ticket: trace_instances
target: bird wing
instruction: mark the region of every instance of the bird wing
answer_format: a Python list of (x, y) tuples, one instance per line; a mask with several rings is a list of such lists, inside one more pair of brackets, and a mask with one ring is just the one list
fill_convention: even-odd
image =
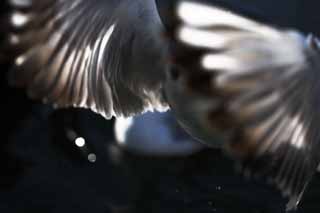
[(284, 195), (289, 196), (290, 200), (287, 207), (291, 209), (296, 207), (307, 184), (315, 172), (320, 160), (319, 148), (320, 104), (320, 57), (318, 41), (314, 38), (305, 39), (303, 35), (295, 31), (275, 28), (255, 21), (211, 5), (200, 4), (192, 1), (180, 1), (174, 7), (173, 21), (174, 25), (170, 26), (168, 36), (172, 44), (172, 59), (177, 67), (184, 77), (180, 87), (187, 91), (194, 96), (202, 97), (204, 105), (209, 102), (205, 100), (214, 100), (212, 106), (199, 111), (207, 120), (202, 128), (216, 130), (226, 135), (226, 141), (224, 145), (226, 152), (240, 163), (243, 172), (249, 176), (263, 177), (278, 187)]
[(167, 106), (162, 95), (162, 83), (164, 78), (166, 47), (158, 38), (162, 26), (154, 2), (143, 0), (134, 1), (124, 0), (43, 0), (39, 1), (19, 0), (7, 0), (11, 8), (10, 12), (1, 20), (4, 24), (1, 29), (7, 37), (2, 41), (1, 52), (7, 58), (16, 58), (9, 76), (9, 81), (14, 85), (21, 87), (26, 87), (29, 95), (34, 98), (41, 99), (58, 107), (80, 107), (89, 108), (107, 118), (114, 116), (127, 116), (153, 109), (164, 110)]

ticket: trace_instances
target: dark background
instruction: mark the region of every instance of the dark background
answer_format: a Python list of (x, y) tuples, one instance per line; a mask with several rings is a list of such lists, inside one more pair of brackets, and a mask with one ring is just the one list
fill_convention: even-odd
[[(203, 213), (216, 212), (226, 212), (271, 213), (284, 212), (286, 200), (281, 197), (278, 191), (262, 183), (246, 180), (234, 172), (233, 163), (216, 150), (207, 150), (189, 157), (171, 158), (150, 158), (132, 155), (118, 148), (114, 143), (112, 126), (114, 121), (106, 121), (99, 116), (85, 110), (62, 110), (54, 111), (48, 106), (29, 100), (23, 91), (8, 87), (5, 77), (10, 65), (4, 62), (1, 66), (0, 111), (1, 132), (0, 145), (0, 213), (41, 212), (47, 213), (86, 212), (94, 213), (151, 212), (199, 212)], [(318, 12), (320, 4), (315, 1), (291, 0), (260, 0), (223, 0), (211, 1), (226, 6), (251, 17), (279, 26), (296, 28), (306, 33), (311, 32), (320, 36), (320, 17)], [(320, 184), (319, 175), (316, 175), (307, 190), (300, 206), (298, 212), (311, 213), (319, 212)], [(72, 141), (65, 135), (70, 129), (86, 139), (87, 145), (84, 150), (77, 148)], [(86, 157), (93, 152), (97, 157), (96, 163), (90, 163)], [(7, 9), (3, 3), (1, 10), (1, 14), (7, 13)], [(5, 35), (1, 34), (0, 39)]]

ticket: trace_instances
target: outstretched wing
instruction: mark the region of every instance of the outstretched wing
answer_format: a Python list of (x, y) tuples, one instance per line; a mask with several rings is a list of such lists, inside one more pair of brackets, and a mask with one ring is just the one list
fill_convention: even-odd
[[(254, 21), (213, 6), (205, 5), (190, 1), (180, 1), (176, 6), (176, 24), (168, 35), (171, 39), (173, 52), (173, 60), (184, 77), (181, 87), (194, 96), (198, 95), (208, 106), (208, 100), (215, 100), (213, 105), (199, 110), (207, 120), (201, 128), (218, 130), (226, 135), (227, 141), (223, 144), (226, 151), (240, 163), (245, 174), (252, 176), (261, 176), (273, 183), (286, 195), (290, 197), (288, 208), (296, 207), (307, 184), (316, 170), (320, 157), (319, 137), (320, 115), (320, 56), (316, 38), (305, 39), (302, 34), (294, 31), (277, 29)], [(206, 76), (202, 78), (197, 76)]]
[(122, 0), (42, 0), (35, 1), (23, 0), (8, 0), (11, 10), (2, 21), (1, 31), (5, 33), (6, 37), (1, 46), (1, 53), (7, 58), (16, 58), (10, 73), (10, 82), (21, 87), (27, 87), (28, 93), (32, 98), (40, 98), (59, 107), (67, 107), (72, 106), (89, 108), (109, 119), (112, 115), (123, 116), (128, 116), (154, 108), (161, 110), (167, 107), (162, 95), (162, 83), (164, 79), (166, 47), (158, 37), (162, 26), (155, 5), (153, 1), (140, 0), (136, 1)]

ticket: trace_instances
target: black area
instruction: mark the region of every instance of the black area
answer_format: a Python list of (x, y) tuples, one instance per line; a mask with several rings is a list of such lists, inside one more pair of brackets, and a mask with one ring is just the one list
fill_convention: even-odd
[[(206, 150), (193, 156), (182, 158), (146, 158), (132, 155), (118, 148), (113, 142), (112, 121), (106, 121), (99, 116), (85, 110), (62, 110), (54, 111), (50, 106), (46, 106), (28, 99), (22, 90), (11, 88), (6, 84), (6, 74), (9, 69), (9, 64), (1, 64), (0, 71), (1, 78), (0, 92), (1, 98), (0, 111), (1, 125), (0, 160), (0, 213), (36, 212), (51, 213), (68, 213), (73, 212), (82, 213), (135, 213), (165, 213), (187, 212), (194, 213), (224, 212), (271, 213), (284, 212), (286, 200), (282, 198), (278, 191), (260, 182), (246, 180), (234, 172), (233, 163), (218, 150)], [(319, 3), (315, 1), (291, 0), (284, 0), (280, 1), (270, 0), (261, 1), (255, 0), (219, 0), (213, 1), (247, 15), (279, 26), (294, 27), (306, 33), (311, 32), (320, 36), (320, 17), (318, 13)], [(316, 213), (320, 211), (318, 199), (320, 195), (320, 181), (318, 173), (306, 191), (298, 211), (302, 213)], [(73, 140), (65, 136), (71, 130), (88, 141), (84, 150), (76, 147)], [(97, 158), (95, 163), (90, 163), (87, 158), (90, 153), (95, 153)], [(7, 9), (2, 2), (1, 14), (6, 13)], [(163, 3), (171, 0), (158, 0)]]

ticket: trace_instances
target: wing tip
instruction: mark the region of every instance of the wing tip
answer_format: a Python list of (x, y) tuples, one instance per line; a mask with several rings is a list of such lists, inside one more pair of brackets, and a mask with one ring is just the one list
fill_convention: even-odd
[[(282, 166), (271, 157), (267, 156), (264, 160), (258, 158), (254, 158), (243, 160), (235, 159), (235, 167), (237, 172), (243, 175), (246, 179), (260, 181), (258, 182), (263, 182), (273, 187), (279, 191), (284, 198), (288, 199), (286, 206), (286, 211), (293, 211), (297, 210), (304, 193), (316, 170), (316, 168), (312, 169), (313, 168), (304, 169), (294, 173), (294, 169), (298, 170), (299, 166), (294, 166), (297, 168), (292, 168), (287, 165), (295, 163), (293, 162), (295, 161), (291, 159), (286, 165)], [(284, 166), (285, 170), (281, 170)]]

